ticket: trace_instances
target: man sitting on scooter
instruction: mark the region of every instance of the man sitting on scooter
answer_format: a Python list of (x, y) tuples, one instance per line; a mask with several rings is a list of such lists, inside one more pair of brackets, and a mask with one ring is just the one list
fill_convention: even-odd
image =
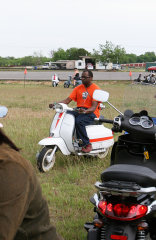
[[(96, 84), (92, 83), (93, 77), (93, 73), (89, 70), (84, 70), (82, 73), (81, 80), (82, 78), (82, 84), (76, 87), (69, 96), (65, 99), (60, 102), (68, 105), (72, 100), (78, 103), (77, 104), (78, 111), (71, 111), (71, 112), (75, 117), (75, 125), (77, 136), (77, 138), (82, 140), (82, 145), (81, 143), (82, 148), (82, 152), (87, 153), (91, 151), (92, 150), (92, 146), (89, 141), (86, 130), (86, 126), (92, 124), (95, 118), (100, 116), (98, 106), (99, 105), (97, 101), (93, 99), (93, 93), (95, 89), (99, 89), (99, 88)], [(49, 107), (51, 108), (55, 105), (53, 104), (49, 104)]]

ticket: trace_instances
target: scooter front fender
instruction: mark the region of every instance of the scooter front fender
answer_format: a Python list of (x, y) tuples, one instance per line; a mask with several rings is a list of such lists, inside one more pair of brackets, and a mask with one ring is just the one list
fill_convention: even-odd
[(58, 147), (64, 155), (70, 155), (70, 153), (63, 139), (62, 138), (58, 138), (48, 137), (49, 138), (45, 138), (41, 140), (38, 144), (42, 146), (49, 146), (53, 145), (58, 146)]

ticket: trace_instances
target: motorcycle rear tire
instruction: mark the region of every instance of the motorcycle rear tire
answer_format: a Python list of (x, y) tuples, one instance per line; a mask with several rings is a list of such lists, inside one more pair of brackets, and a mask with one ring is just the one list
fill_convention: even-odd
[(48, 162), (46, 158), (46, 157), (52, 153), (53, 150), (54, 152), (53, 148), (49, 147), (44, 147), (39, 154), (37, 161), (37, 166), (40, 172), (43, 172), (41, 173), (49, 171), (54, 165), (55, 161), (55, 152), (54, 154), (51, 162)]

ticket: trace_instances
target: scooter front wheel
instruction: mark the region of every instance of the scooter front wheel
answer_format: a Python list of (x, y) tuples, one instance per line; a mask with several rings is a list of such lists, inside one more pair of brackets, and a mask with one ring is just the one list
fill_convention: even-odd
[(57, 148), (57, 146), (53, 147), (55, 148), (49, 147), (44, 147), (39, 154), (37, 161), (37, 166), (40, 172), (46, 172), (50, 170), (54, 165), (55, 161), (55, 152)]

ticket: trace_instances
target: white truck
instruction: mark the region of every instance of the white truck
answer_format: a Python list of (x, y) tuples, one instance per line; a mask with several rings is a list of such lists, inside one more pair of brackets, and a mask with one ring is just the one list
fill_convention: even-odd
[(58, 69), (58, 66), (55, 64), (51, 62), (45, 62), (43, 66), (42, 67), (43, 70)]

